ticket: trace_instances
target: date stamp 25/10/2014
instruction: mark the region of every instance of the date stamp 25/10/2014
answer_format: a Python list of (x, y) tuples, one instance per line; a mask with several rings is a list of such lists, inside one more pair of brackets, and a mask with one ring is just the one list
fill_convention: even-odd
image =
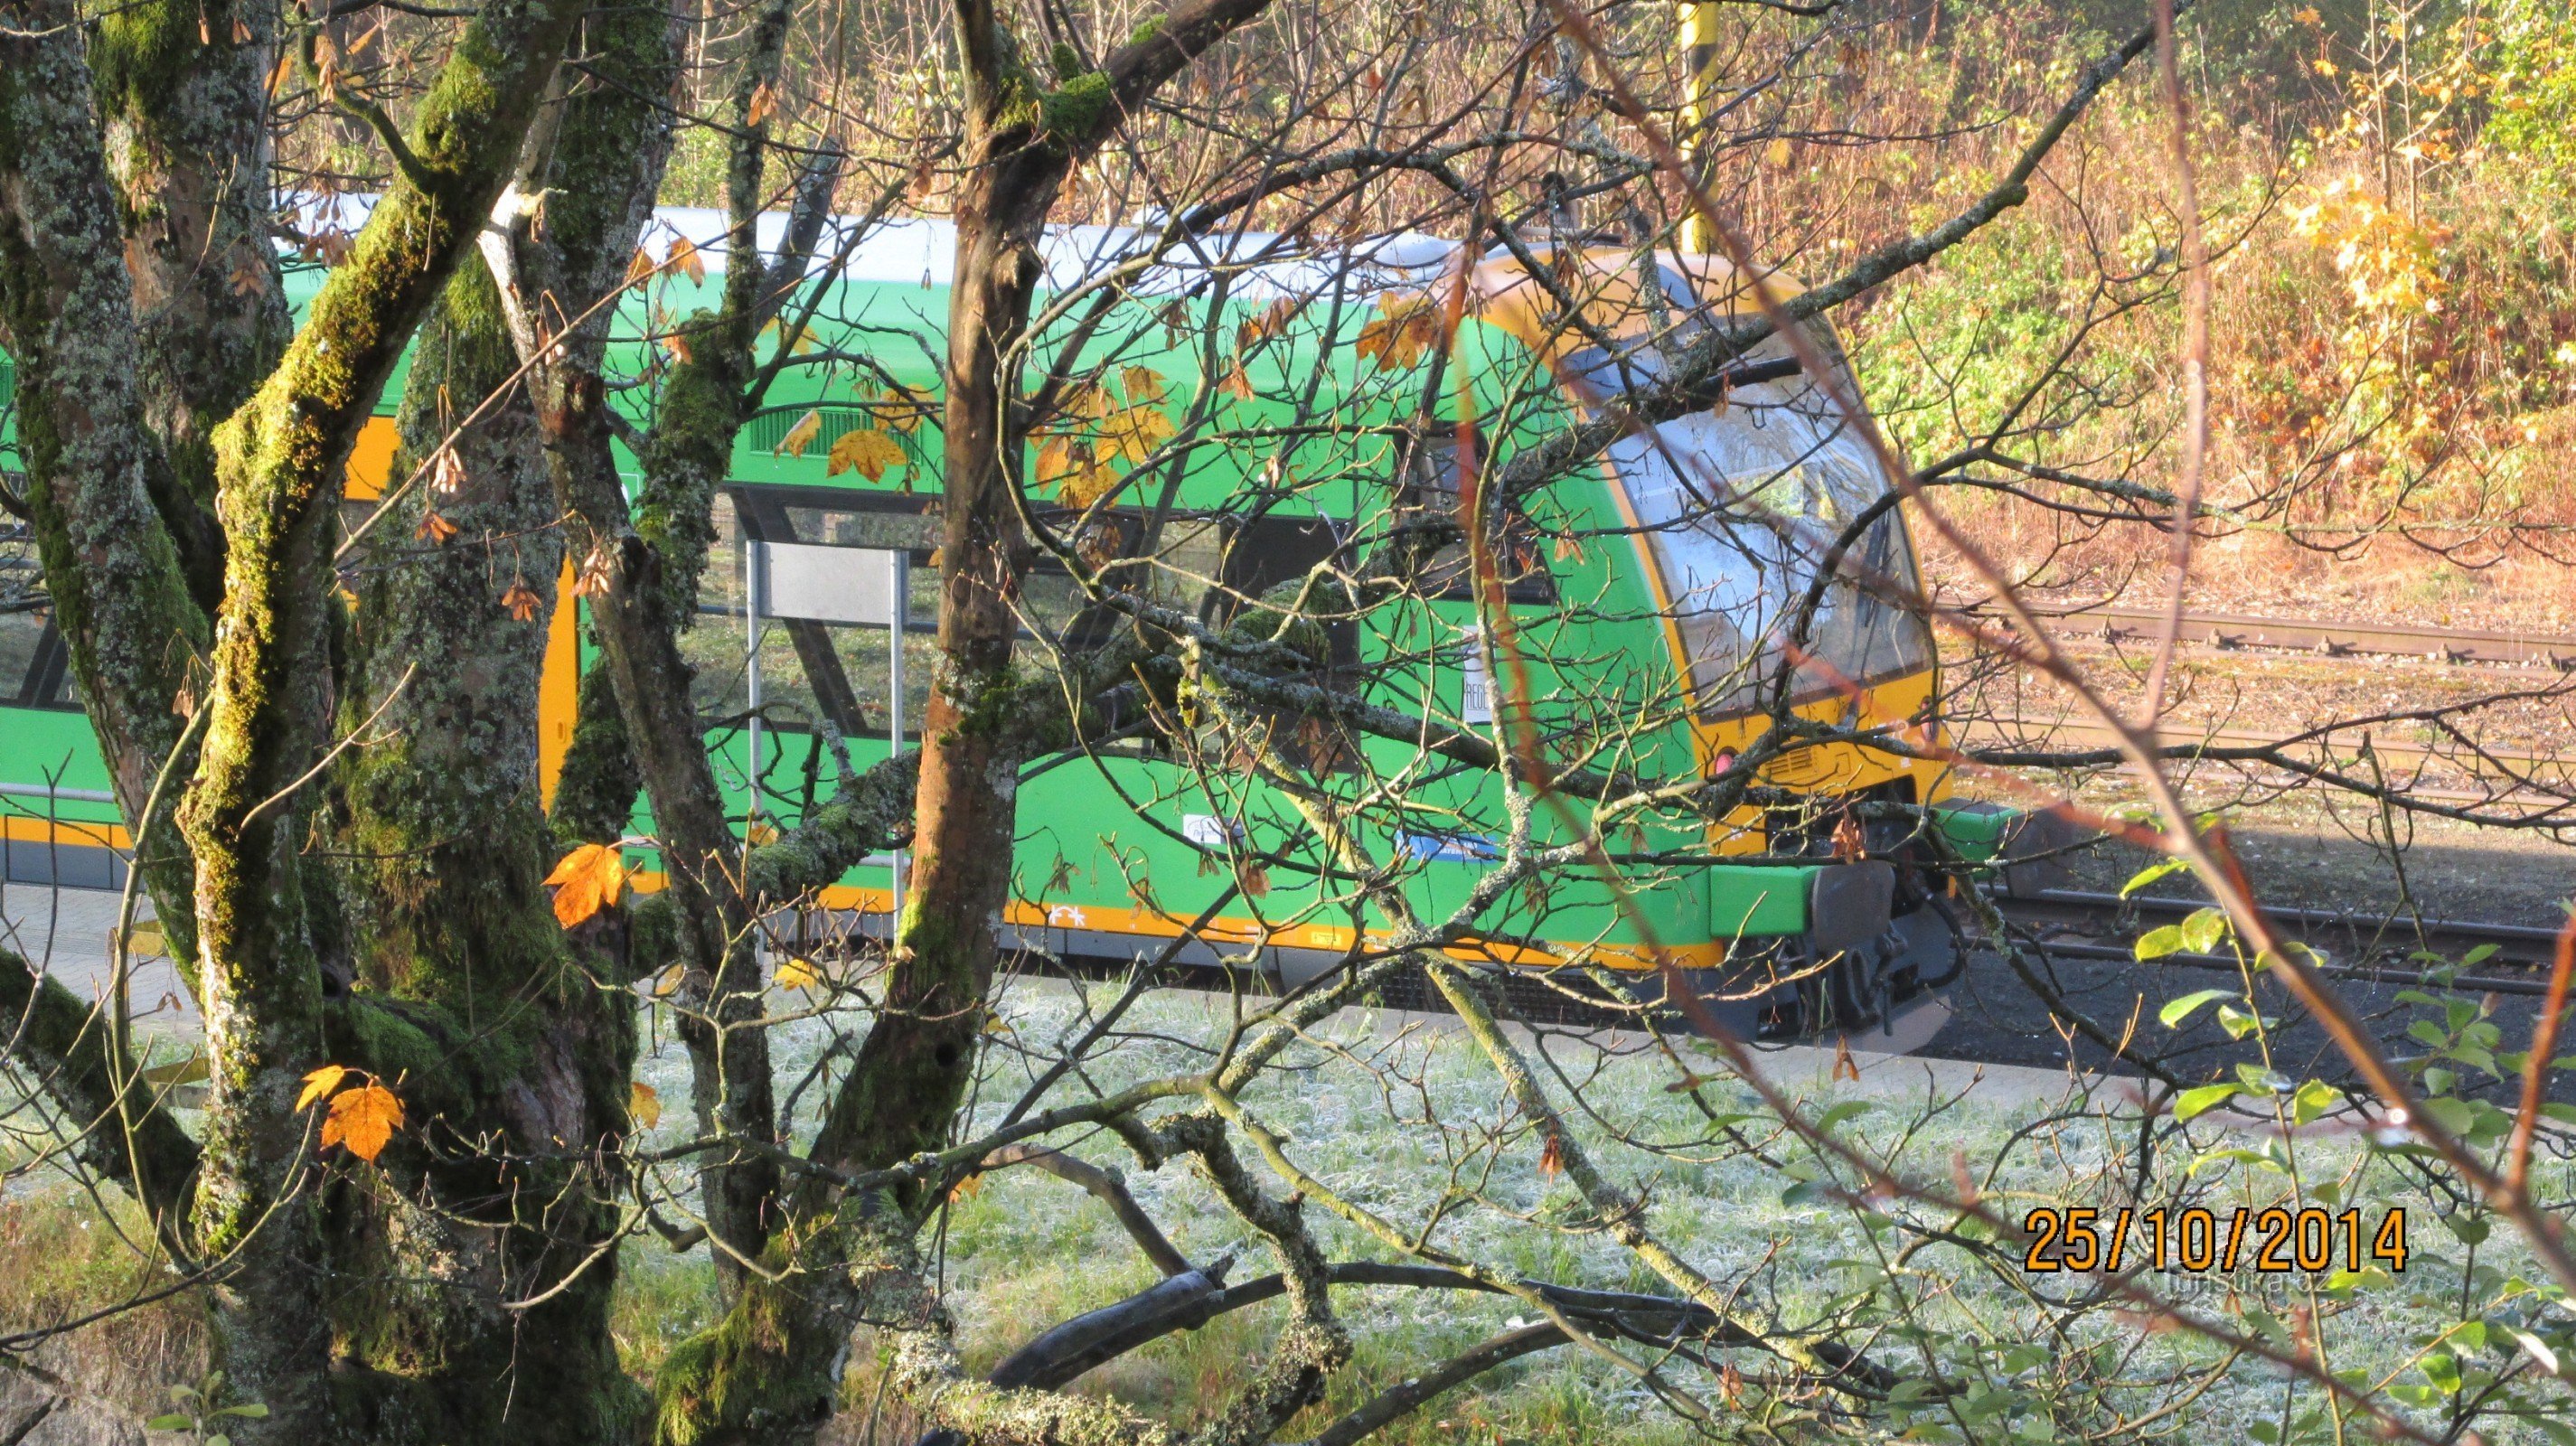
[(2087, 1208), (2040, 1207), (2029, 1212), (2022, 1225), (2030, 1240), (2024, 1261), (2026, 1272), (2118, 1272), (2127, 1267), (2196, 1273), (2231, 1273), (2245, 1265), (2264, 1273), (2321, 1273), (2340, 1268), (2356, 1272), (2375, 1264), (2402, 1273), (2408, 1253), (2406, 1210), (2397, 1207), (2381, 1212), (2374, 1226), (2363, 1211), (2240, 1207), (2225, 1215), (2200, 1206), (2182, 1209), (2123, 1207), (2110, 1211)]

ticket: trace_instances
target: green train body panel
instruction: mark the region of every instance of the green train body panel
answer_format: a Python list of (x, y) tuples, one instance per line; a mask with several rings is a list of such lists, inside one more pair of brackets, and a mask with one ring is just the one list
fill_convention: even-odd
[[(1037, 770), (1021, 787), (1016, 923), (1027, 938), (1052, 930), (1169, 937), (1233, 885), (1239, 896), (1221, 912), (1310, 951), (1349, 946), (1353, 889), (1287, 799), (1233, 769), (1114, 751)], [(1286, 335), (1264, 337), (1245, 364), (1255, 401), (1227, 392), (1231, 349), (1206, 343), (1264, 326), (1266, 300), (1198, 308), (1177, 332), (1161, 326), (1154, 298), (1118, 304), (1085, 353), (1119, 385), (1125, 368), (1151, 369), (1167, 391), (1161, 409), (1183, 427), (1213, 408), (1223, 423), (1121, 502), (1169, 488), (1181, 513), (1245, 513), (1282, 473), (1300, 480), (1267, 514), (1284, 520), (1321, 515), (1362, 539), (1388, 526), (1399, 428), (1421, 405), (1422, 372), (1380, 368), (1353, 344), (1381, 311), (1374, 292), (1309, 303)], [(788, 366), (737, 440), (735, 489), (787, 488), (798, 506), (843, 500), (918, 507), (937, 494), (940, 425), (935, 413), (897, 429), (888, 383), (934, 399), (948, 297), (945, 287), (846, 281), (835, 288), (807, 339), (818, 353), (865, 352), (879, 368)], [(1819, 865), (1702, 863), (1626, 870), (1620, 890), (1580, 870), (1490, 901), (1464, 949), (1520, 961), (1597, 951), (1622, 968), (1644, 963), (1650, 939), (1705, 961), (1735, 939), (1804, 934)], [(1545, 528), (1595, 540), (1546, 562), (1559, 603), (1514, 604), (1532, 697), (1555, 724), (1588, 707), (1674, 693), (1681, 680), (1609, 478), (1591, 468), (1552, 486), (1530, 505)], [(1410, 860), (1408, 901), (1423, 920), (1439, 920), (1470, 903), (1507, 824), (1501, 787), (1492, 777), (1424, 770), (1409, 743), (1371, 738), (1356, 743), (1379, 776), (1415, 769), (1401, 825), (1358, 840), (1377, 863)], [(1566, 423), (1569, 409), (1540, 358), (1497, 326), (1468, 318), (1439, 405), (1454, 425), (1460, 377), (1492, 467)], [(1357, 637), (1358, 661), (1382, 677), (1374, 702), (1456, 723), (1465, 713), (1460, 653), (1478, 612), (1463, 596), (1390, 607)], [(732, 812), (745, 828), (792, 828), (813, 797), (830, 794), (835, 772), (811, 732), (730, 724), (711, 731), (709, 745)], [(65, 787), (105, 788), (97, 749), (77, 711), (0, 707), (0, 781), (23, 783), (60, 764)], [(740, 552), (722, 544), (708, 562), (704, 615), (688, 643), (713, 697), (745, 649)], [(609, 366), (637, 373), (660, 363), (643, 338), (717, 303), (720, 274), (698, 283), (675, 277), (626, 305)], [(1619, 765), (1642, 776), (1687, 774), (1701, 765), (1688, 727), (1627, 741)], [(828, 461), (840, 436), (870, 426), (894, 432), (906, 463), (873, 483)], [(914, 530), (916, 580), (907, 690), (917, 696), (929, 676), (926, 539), (898, 511), (864, 525)], [(881, 717), (883, 629), (836, 632), (854, 691)], [(1624, 830), (1617, 847), (1628, 856), (1705, 850), (1704, 826), (1653, 823)], [(824, 902), (880, 910), (892, 879), (884, 860), (854, 868)], [(1546, 807), (1532, 810), (1534, 847), (1571, 842), (1565, 823)], [(853, 732), (848, 749), (861, 770), (888, 755), (883, 733)], [(1029, 374), (1038, 376), (1073, 324), (1062, 318), (1040, 332)], [(1279, 855), (1257, 874), (1238, 874), (1217, 856), (1230, 836), (1245, 856)], [(318, 270), (291, 271), (290, 295), (300, 309), (319, 286)], [(1983, 820), (1959, 816), (1959, 842), (1992, 851)], [(772, 637), (761, 649), (764, 673), (793, 655)], [(818, 426), (795, 453), (784, 442), (810, 412)], [(640, 424), (652, 420), (638, 390), (619, 401)], [(402, 385), (398, 375), (377, 410), (389, 413)], [(639, 803), (636, 832), (649, 837), (652, 821)]]

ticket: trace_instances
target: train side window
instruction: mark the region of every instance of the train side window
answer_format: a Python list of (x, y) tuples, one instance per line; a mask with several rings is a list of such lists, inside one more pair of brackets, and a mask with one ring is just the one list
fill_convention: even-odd
[(49, 706), (59, 689), (61, 645), (49, 617), (36, 548), (23, 527), (0, 528), (0, 705)]
[[(1229, 539), (1216, 587), (1208, 592), (1200, 610), (1204, 621), (1223, 626), (1251, 603), (1284, 584), (1303, 581), (1316, 567), (1334, 557), (1348, 537), (1343, 523), (1321, 514), (1289, 515), (1273, 512), (1240, 521)], [(1336, 615), (1328, 601), (1313, 610), (1325, 630), (1331, 670), (1346, 671), (1358, 667), (1359, 633), (1356, 618)]]
[(0, 612), (0, 704), (31, 707), (41, 701), (33, 695), (38, 662), (47, 631), (47, 622), (43, 614), (30, 610)]
[[(1240, 521), (1231, 534), (1217, 587), (1209, 591), (1201, 615), (1209, 623), (1225, 625), (1250, 604), (1285, 585), (1302, 581), (1318, 566), (1332, 560), (1347, 539), (1344, 526), (1331, 517), (1317, 514), (1289, 515), (1272, 512)], [(1356, 772), (1361, 763), (1357, 739), (1345, 728), (1327, 720), (1268, 711), (1270, 742), (1285, 758), (1315, 775)], [(1323, 680), (1327, 686), (1348, 687), (1360, 664), (1358, 620), (1336, 615), (1329, 596), (1308, 614), (1321, 622), (1328, 651)]]
[[(1397, 504), (1399, 512), (1443, 519), (1463, 526), (1455, 436), (1435, 433), (1409, 438), (1399, 478)], [(1557, 594), (1537, 528), (1519, 507), (1509, 506), (1504, 519), (1504, 546), (1498, 562), (1508, 602), (1542, 604), (1555, 602)], [(1471, 558), (1464, 540), (1440, 548), (1425, 567), (1420, 581), (1425, 595), (1440, 600), (1473, 600)]]
[[(1161, 605), (1207, 617), (1210, 592), (1220, 581), (1233, 520), (1204, 512), (1167, 514), (1148, 554), (1145, 536), (1146, 514), (1140, 510), (1113, 509), (1091, 517), (1087, 534), (1071, 539), (1076, 548), (1086, 553), (1106, 589), (1137, 594)], [(1070, 572), (1044, 554), (1023, 582), (1020, 606), (1032, 621), (1079, 647), (1097, 645), (1124, 623), (1124, 616), (1108, 610), (1092, 611)], [(1082, 520), (1079, 512), (1041, 508), (1040, 518), (1055, 527), (1069, 527)]]

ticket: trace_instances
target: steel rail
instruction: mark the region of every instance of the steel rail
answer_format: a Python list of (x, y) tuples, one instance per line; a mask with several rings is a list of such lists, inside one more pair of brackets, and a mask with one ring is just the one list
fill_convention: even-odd
[[(2485, 963), (2538, 968), (2546, 963), (2558, 934), (2546, 927), (2450, 919), (2426, 919), (2292, 907), (2271, 907), (2265, 911), (2298, 941), (2321, 951), (2395, 949), (2460, 958), (2479, 946), (2492, 945), (2496, 951)], [(2023, 896), (1992, 895), (1992, 902), (2008, 922), (2043, 931), (2055, 927), (2116, 925), (2139, 914), (2176, 918), (2212, 906), (2207, 901), (2155, 896), (2130, 897), (2089, 891), (2049, 889)], [(2379, 983), (2435, 983), (2431, 969), (2334, 962), (2330, 957), (2320, 971), (2332, 977)], [(2483, 975), (2452, 978), (2449, 988), (2536, 997), (2547, 993), (2547, 979), (2535, 973), (2531, 976)], [(2042, 938), (2045, 948), (2067, 956), (2138, 963), (2133, 944)], [(2181, 952), (2142, 962), (2148, 965), (2239, 971), (2242, 965), (2232, 954)]]
[[(2291, 619), (2220, 613), (2185, 613), (2180, 621), (2177, 638), (2223, 651), (2262, 648), (2338, 657), (2364, 655), (2416, 657), (2458, 664), (2477, 663), (2576, 671), (2576, 637), (2535, 631), (2462, 629), (2381, 622)], [(2163, 622), (2161, 610), (2104, 604), (2056, 610), (2034, 609), (2035, 616), (2066, 624), (2092, 624), (2063, 634), (2069, 638), (2091, 637), (2112, 643), (2152, 641)]]
[[(2478, 801), (2506, 802), (2520, 797), (2562, 803), (2576, 801), (2576, 757), (2447, 740), (2439, 744), (2387, 737), (2358, 725), (2331, 726), (2310, 736), (2278, 737), (2258, 730), (2168, 723), (2162, 731), (2167, 746), (2242, 749), (2315, 750), (2348, 773), (2358, 769), (2364, 741), (2384, 766), (2398, 773), (2387, 781), (2397, 791), (2414, 793), (2417, 776), (2431, 768), (2496, 785), (2494, 794), (2469, 794)], [(2043, 752), (2071, 743), (2088, 752), (2111, 747), (2116, 734), (2106, 725), (2072, 718), (2050, 720), (2019, 718), (2010, 720), (1972, 720), (1962, 732), (1968, 746), (1983, 749), (2007, 748)], [(2255, 758), (2212, 758), (2211, 763), (2262, 763)], [(2365, 734), (2339, 744), (2336, 734)], [(2427, 794), (2461, 791), (2422, 789)]]

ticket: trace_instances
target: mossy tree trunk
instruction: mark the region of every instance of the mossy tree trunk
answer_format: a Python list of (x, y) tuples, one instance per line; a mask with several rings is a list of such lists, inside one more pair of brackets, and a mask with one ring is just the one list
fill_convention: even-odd
[[(434, 1207), (354, 1180), (336, 1183), (328, 1200), (336, 1274), (378, 1284), (335, 1299), (336, 1358), (370, 1389), (349, 1394), (375, 1439), (615, 1442), (630, 1439), (643, 1396), (622, 1374), (607, 1318), (617, 1257), (586, 1260), (615, 1234), (620, 1178), (599, 1163), (565, 1155), (561, 1141), (612, 1141), (624, 1134), (634, 1039), (632, 998), (607, 968), (570, 947), (543, 888), (555, 844), (539, 798), (537, 697), (562, 546), (534, 419), (489, 273), (460, 266), (417, 342), (403, 403), (395, 479), (425, 468), (455, 485), (413, 488), (382, 523), (351, 619), (340, 732), (363, 739), (332, 774), (353, 981), (452, 1048), (442, 1066), (474, 1095), (460, 1118), (499, 1128), (518, 1164), (498, 1191), (487, 1169), (428, 1170), (439, 1189)], [(456, 529), (443, 543), (421, 525), (431, 513)], [(434, 462), (453, 434), (454, 470)], [(466, 408), (495, 397), (469, 427)], [(509, 1379), (545, 1388), (492, 1389)]]
[[(612, 427), (599, 374), (607, 314), (558, 336), (538, 334), (548, 318), (576, 316), (625, 285), (628, 262), (653, 202), (671, 142), (666, 117), (645, 98), (666, 93), (678, 72), (682, 37), (661, 17), (640, 12), (594, 25), (591, 68), (616, 80), (572, 98), (548, 147), (523, 169), (519, 194), (550, 197), (542, 236), (526, 215), (509, 216), (510, 235), (486, 249), (511, 298), (521, 355), (529, 359), (571, 546), (592, 585), (590, 615), (621, 733), (652, 805), (667, 887), (654, 912), (677, 932), (679, 1032), (692, 1054), (693, 1103), (703, 1131), (744, 1144), (700, 1158), (702, 1210), (724, 1288), (738, 1292), (778, 1222), (778, 1130), (753, 921), (739, 843), (704, 746), (680, 639), (694, 623), (718, 491), (728, 474), (735, 436), (757, 402), (752, 362), (755, 337), (805, 263), (792, 245), (772, 270), (761, 259), (753, 233), (772, 121), (761, 96), (777, 83), (791, 9), (775, 2), (756, 10), (731, 79), (730, 229), (721, 305), (680, 322), (683, 355), (664, 379), (652, 428), (632, 440), (643, 483), (631, 502), (611, 451)], [(829, 157), (807, 165), (809, 224), (829, 201)]]
[(267, 80), (276, 61), (279, 17), (275, 0), (146, 0), (101, 13), (90, 54), (111, 174), (125, 218), (125, 259), (136, 317), (136, 368), (149, 420), (167, 452), (168, 467), (156, 474), (155, 502), (175, 542), (194, 597), (211, 614), (222, 586), (223, 541), (214, 519), (214, 428), (246, 400), (276, 361), (292, 332), (277, 253), (270, 241)]
[[(469, 408), (512, 365), (489, 281), (449, 282), (504, 184), (583, 7), (560, 0), (496, 0), (465, 26), (405, 137), (387, 137), (400, 173), (290, 345), (267, 233), (266, 77), (277, 34), (274, 8), (150, 5), (109, 16), (90, 45), (68, 3), (0, 3), (0, 338), (21, 368), (22, 445), (39, 548), (85, 702), (130, 819), (171, 763), (178, 829), (145, 833), (141, 863), (204, 1015), (211, 1080), (200, 1140), (149, 1107), (90, 1154), (154, 1210), (175, 1253), (210, 1270), (216, 1349), (231, 1399), (260, 1401), (268, 1416), (227, 1423), (236, 1441), (627, 1440), (641, 1404), (605, 1332), (615, 1180), (595, 1177), (623, 1134), (632, 1042), (628, 995), (568, 951), (540, 885), (552, 846), (535, 794), (534, 682), (559, 551), (524, 398), (466, 436), (464, 487), (416, 499), (473, 528), (445, 549), (388, 528), (354, 610), (339, 597), (340, 479), (355, 438), (422, 317), (445, 297), (431, 368)], [(86, 1119), (118, 1096), (118, 1061), (66, 991), (9, 959), (0, 992), (40, 1024), (11, 1042)], [(410, 1113), (403, 1139), (368, 1167), (317, 1156), (298, 1086), (324, 1062), (360, 1067), (400, 1089)], [(410, 409), (416, 457), (437, 425), (426, 390)], [(536, 615), (515, 617), (504, 595), (513, 577), (526, 581)], [(350, 848), (314, 848), (318, 825)], [(203, 741), (174, 762), (185, 729)]]
[[(153, 501), (168, 490), (165, 450), (146, 422), (147, 396), (133, 365), (139, 346), (117, 202), (96, 135), (90, 83), (69, 4), (34, 0), (0, 6), (0, 289), (0, 337), (19, 367), (19, 441), (48, 589), (124, 815), (137, 820), (186, 721), (177, 706), (209, 643), (209, 619), (186, 585), (180, 554)], [(140, 861), (161, 915), (173, 922), (179, 955), (186, 960), (193, 873), (165, 826), (144, 840)]]
[[(1013, 705), (1014, 600), (1032, 562), (1016, 502), (1027, 426), (1017, 359), (1041, 271), (1036, 245), (1066, 178), (1143, 101), (1209, 47), (1262, 12), (1267, 0), (1199, 0), (1146, 27), (1092, 70), (1041, 83), (988, 0), (961, 0), (955, 16), (967, 77), (962, 183), (954, 208), (956, 259), (946, 339), (938, 655), (922, 737), (912, 839), (914, 858), (881, 1009), (832, 1103), (809, 1156), (840, 1173), (880, 1169), (945, 1144), (970, 1077), (1011, 881), (1017, 777), (1030, 740)], [(723, 1322), (675, 1350), (657, 1381), (662, 1446), (808, 1442), (833, 1407), (851, 1322), (876, 1316), (866, 1303), (909, 1262), (900, 1244), (935, 1201), (914, 1187), (889, 1200), (847, 1200), (820, 1175), (806, 1175), (791, 1198), (787, 1226), (772, 1237), (768, 1263), (779, 1280), (749, 1280)]]

